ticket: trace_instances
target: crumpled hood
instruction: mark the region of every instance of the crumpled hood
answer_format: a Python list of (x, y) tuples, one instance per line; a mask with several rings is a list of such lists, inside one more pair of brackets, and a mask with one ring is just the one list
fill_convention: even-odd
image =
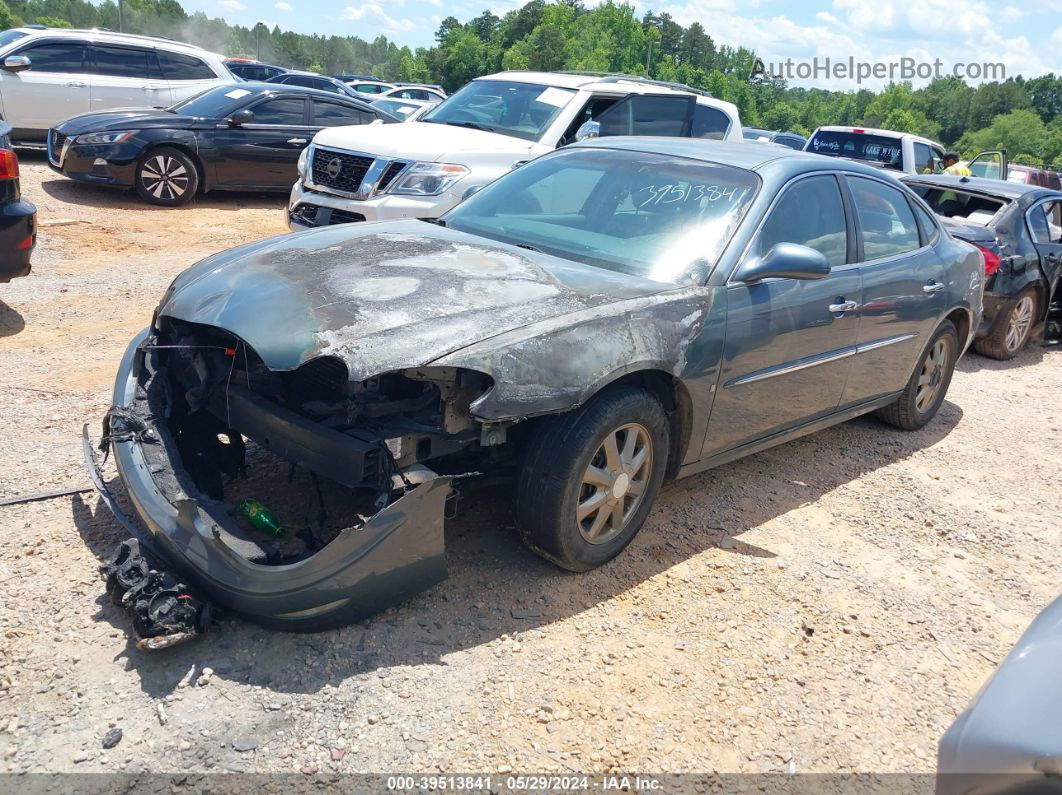
[(558, 316), (583, 312), (612, 302), (645, 297), (677, 288), (673, 285), (650, 281), (527, 251), (419, 221), (337, 225), (266, 240), (214, 255), (179, 275), (163, 299), (159, 315), (225, 329), (249, 344), (271, 370), (291, 370), (320, 354), (341, 357), (355, 382), (394, 369), (421, 366), (489, 337)]
[(379, 157), (436, 161), (451, 152), (450, 159), (462, 163), (461, 153), (509, 152), (515, 157), (532, 152), (533, 143), (516, 137), (450, 125), (415, 121), (398, 125), (380, 124), (326, 128), (317, 133), (313, 140), (314, 145), (363, 152)]
[(184, 116), (155, 108), (126, 108), (82, 114), (65, 120), (55, 128), (67, 136), (103, 131), (154, 128), (179, 129), (186, 128), (198, 120), (194, 117)]

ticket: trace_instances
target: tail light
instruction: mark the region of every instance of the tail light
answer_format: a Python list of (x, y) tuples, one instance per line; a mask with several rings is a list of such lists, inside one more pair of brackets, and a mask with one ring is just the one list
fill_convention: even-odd
[(15, 179), (19, 179), (19, 166), (17, 157), (14, 151), (7, 149), (0, 149), (0, 180)]
[(1001, 264), (1001, 259), (999, 255), (990, 249), (975, 243), (975, 247), (980, 251), (983, 257), (984, 265), (984, 271), (986, 278), (995, 275), (999, 269)]

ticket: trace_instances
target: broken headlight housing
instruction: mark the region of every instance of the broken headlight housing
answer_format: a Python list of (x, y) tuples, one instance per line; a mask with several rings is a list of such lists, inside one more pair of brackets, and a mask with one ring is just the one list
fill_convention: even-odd
[(432, 196), (441, 194), (470, 172), (464, 165), (457, 164), (426, 162), (419, 162), (413, 164), (395, 184), (389, 188), (388, 192), (394, 194), (409, 195)]

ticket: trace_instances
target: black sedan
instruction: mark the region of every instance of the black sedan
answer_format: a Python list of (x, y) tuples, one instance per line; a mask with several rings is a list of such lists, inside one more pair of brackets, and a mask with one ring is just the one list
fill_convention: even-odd
[(1062, 276), (1062, 191), (992, 179), (945, 176), (908, 176), (903, 180), (944, 219), (952, 235), (978, 246), (985, 259), (986, 284), (984, 299), (984, 318), (974, 343), (975, 350), (982, 355), (1005, 361), (1018, 354), (1030, 338), (1062, 339), (1062, 291), (1059, 287)]
[(397, 119), (363, 100), (300, 87), (265, 83), (244, 83), (219, 86), (166, 109), (124, 109), (74, 116), (48, 132), (48, 160), (53, 169), (73, 179), (94, 184), (135, 189), (142, 199), (159, 206), (181, 205), (200, 192), (212, 190), (250, 190), (287, 191), (297, 179), (297, 159), (316, 132), (326, 127), (392, 122)]
[(36, 241), (36, 210), (34, 206), (21, 198), (19, 178), (19, 166), (17, 157), (11, 146), (9, 137), (11, 126), (0, 120), (0, 283), (6, 283), (15, 278), (27, 275), (30, 271), (30, 256)]

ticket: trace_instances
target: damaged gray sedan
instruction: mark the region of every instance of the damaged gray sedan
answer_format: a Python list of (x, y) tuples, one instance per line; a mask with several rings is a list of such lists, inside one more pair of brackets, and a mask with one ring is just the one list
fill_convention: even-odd
[[(932, 419), (943, 401), (956, 362), (980, 322), (983, 261), (975, 249), (950, 237), (913, 193), (873, 168), (789, 150), (700, 141), (609, 138), (567, 147), (514, 170), (437, 220), (338, 225), (267, 240), (211, 256), (178, 276), (163, 298), (150, 327), (131, 342), (119, 371), (103, 440), (156, 551), (210, 599), (263, 623), (290, 630), (317, 630), (358, 620), (444, 579), (443, 513), (457, 475), (513, 473), (516, 524), (529, 547), (567, 570), (585, 571), (612, 559), (636, 536), (665, 478), (686, 476), (870, 411), (899, 428), (917, 429)], [(255, 524), (250, 498), (276, 512), (271, 525)]]

